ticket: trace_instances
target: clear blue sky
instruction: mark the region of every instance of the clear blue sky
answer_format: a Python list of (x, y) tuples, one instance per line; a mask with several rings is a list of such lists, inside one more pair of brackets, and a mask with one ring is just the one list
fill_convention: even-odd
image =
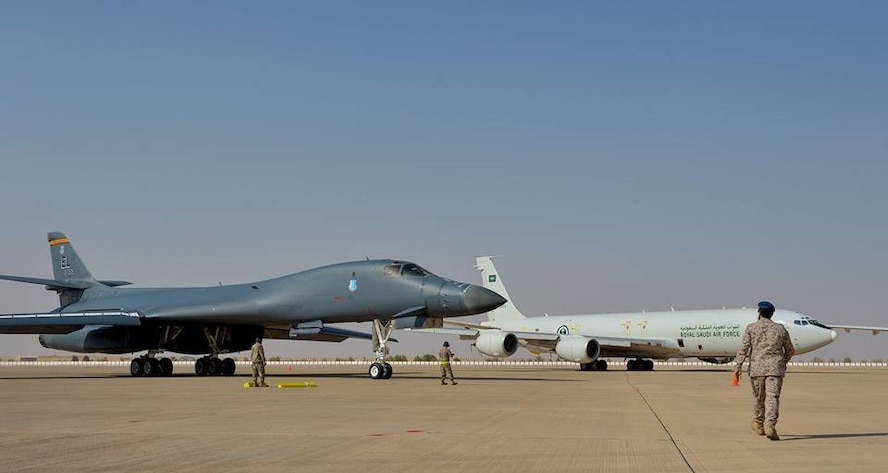
[[(888, 28), (888, 4), (881, 2), (446, 2), (32, 2), (8, 3), (0, 17), (0, 273), (50, 276), (46, 231), (66, 231), (96, 276), (151, 285), (207, 285), (251, 281), (365, 256), (410, 259), (444, 276), (477, 283), (474, 256), (493, 253), (518, 307), (529, 314), (600, 312), (751, 306), (763, 298), (832, 323), (888, 325), (883, 295), (888, 284)], [(888, 335), (841, 334), (838, 342), (814, 354), (823, 357), (888, 358)], [(0, 282), (0, 313), (53, 309), (58, 300), (41, 288)], [(367, 341), (350, 341), (337, 345), (293, 342), (273, 345), (273, 351), (292, 356), (370, 355)], [(44, 353), (34, 336), (0, 336), (0, 355)], [(394, 353), (431, 353), (441, 342), (435, 336), (402, 334)]]

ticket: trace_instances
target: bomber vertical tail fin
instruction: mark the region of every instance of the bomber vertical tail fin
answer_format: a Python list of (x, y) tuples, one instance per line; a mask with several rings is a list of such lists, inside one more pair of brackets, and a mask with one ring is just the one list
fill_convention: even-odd
[[(71, 281), (84, 282), (89, 286), (97, 283), (76, 252), (67, 237), (62, 232), (49, 232), (48, 239), (53, 267), (53, 273), (56, 281), (71, 282)], [(65, 307), (79, 301), (84, 291), (83, 289), (69, 289), (57, 288), (61, 306)]]
[(59, 281), (80, 280), (94, 282), (95, 280), (74, 249), (69, 240), (62, 232), (49, 232), (48, 238), (53, 266), (54, 278)]
[(501, 321), (511, 319), (521, 319), (526, 318), (515, 306), (505, 287), (496, 269), (490, 256), (476, 257), (476, 267), (482, 274), (482, 286), (499, 294), (508, 301), (505, 304), (487, 313), (489, 322)]

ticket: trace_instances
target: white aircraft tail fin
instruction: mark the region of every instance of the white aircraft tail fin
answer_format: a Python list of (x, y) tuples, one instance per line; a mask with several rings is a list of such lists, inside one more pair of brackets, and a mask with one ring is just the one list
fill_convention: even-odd
[(494, 322), (512, 319), (521, 319), (526, 318), (515, 306), (504, 285), (496, 269), (490, 256), (476, 257), (476, 267), (482, 274), (482, 286), (497, 293), (508, 301), (501, 306), (487, 313), (489, 322)]

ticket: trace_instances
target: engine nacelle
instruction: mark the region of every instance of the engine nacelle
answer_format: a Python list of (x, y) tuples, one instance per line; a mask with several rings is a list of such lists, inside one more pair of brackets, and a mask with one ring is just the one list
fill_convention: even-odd
[[(120, 354), (152, 349), (157, 349), (188, 354), (205, 354), (213, 352), (203, 329), (208, 328), (212, 331), (220, 327), (190, 326), (173, 330), (177, 335), (168, 340), (166, 336), (167, 326), (143, 326), (137, 327), (111, 326), (86, 326), (73, 332), (62, 334), (44, 334), (39, 337), (40, 344), (46, 348), (83, 353), (101, 353)], [(216, 341), (220, 352), (225, 353), (249, 350), (256, 337), (263, 335), (263, 328), (259, 326), (224, 326), (229, 334)]]
[(582, 363), (589, 363), (596, 360), (599, 356), (600, 352), (600, 345), (597, 340), (584, 337), (562, 337), (556, 345), (555, 350), (558, 357), (566, 361)]
[(150, 348), (138, 331), (129, 327), (115, 326), (86, 326), (78, 330), (64, 334), (45, 334), (39, 336), (39, 341), (42, 346), (52, 349), (83, 353), (129, 353)]
[(510, 356), (516, 352), (518, 347), (518, 338), (512, 333), (496, 330), (487, 330), (481, 332), (475, 341), (475, 345), (478, 351), (488, 356), (500, 358)]

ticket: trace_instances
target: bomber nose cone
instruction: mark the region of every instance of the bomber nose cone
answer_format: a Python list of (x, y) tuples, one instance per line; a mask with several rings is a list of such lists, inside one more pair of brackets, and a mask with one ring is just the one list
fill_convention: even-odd
[(480, 286), (472, 285), (465, 292), (463, 296), (463, 306), (472, 314), (476, 314), (490, 311), (502, 305), (508, 301), (495, 292)]

